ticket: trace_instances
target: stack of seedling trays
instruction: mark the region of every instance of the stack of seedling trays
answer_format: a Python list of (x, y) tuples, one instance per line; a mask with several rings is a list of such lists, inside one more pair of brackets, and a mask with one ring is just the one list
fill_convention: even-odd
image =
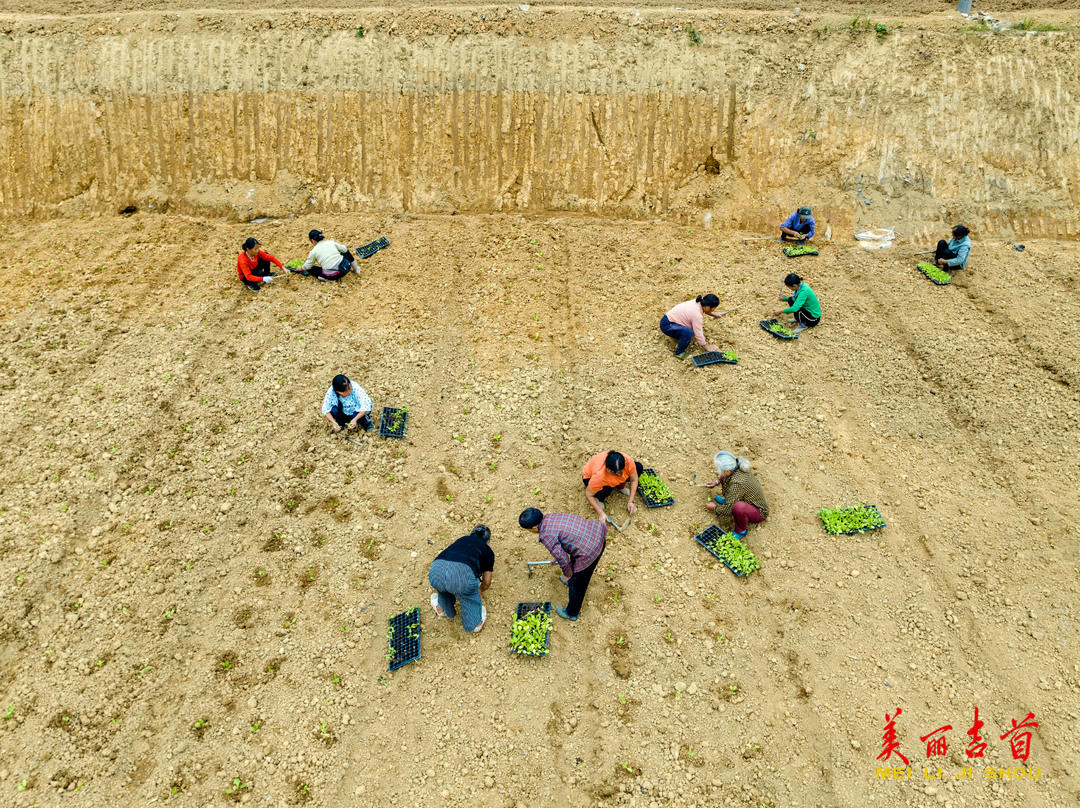
[(918, 262), (916, 268), (920, 271), (936, 285), (948, 285), (952, 283), (952, 277), (937, 266), (926, 262)]
[(832, 509), (825, 508), (817, 512), (827, 532), (833, 535), (852, 535), (886, 527), (886, 523), (880, 511), (876, 505), (861, 505)]
[[(673, 505), (675, 501), (668, 487), (652, 468), (643, 470), (638, 479), (638, 491), (647, 507), (652, 508), (663, 507)], [(644, 480), (645, 476), (651, 478), (648, 483)]]
[(510, 650), (515, 654), (539, 657), (548, 655), (551, 620), (550, 616), (551, 602), (522, 602), (517, 605), (515, 619), (511, 628)]
[(391, 672), (415, 660), (419, 659), (421, 655), (420, 638), (421, 629), (420, 618), (420, 611), (417, 606), (388, 619), (387, 644), (388, 642), (387, 658)]
[(784, 325), (776, 318), (760, 321), (760, 326), (769, 333), (780, 339), (788, 340), (797, 339), (799, 336)]
[(760, 568), (760, 563), (751, 550), (732, 533), (726, 533), (713, 524), (694, 537), (696, 541), (725, 565), (736, 577), (743, 577)]
[(408, 417), (408, 412), (406, 408), (383, 407), (381, 414), (379, 429), (379, 434), (386, 437), (404, 438), (406, 432)]
[(695, 365), (699, 367), (719, 363), (734, 364), (738, 364), (738, 358), (734, 351), (729, 350), (724, 352), (710, 351), (694, 355), (692, 359)]

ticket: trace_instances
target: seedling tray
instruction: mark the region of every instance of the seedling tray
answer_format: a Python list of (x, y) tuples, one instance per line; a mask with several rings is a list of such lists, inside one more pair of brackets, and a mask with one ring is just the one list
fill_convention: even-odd
[[(953, 279), (937, 267), (931, 264), (924, 262), (919, 262), (915, 267), (936, 285), (950, 285)], [(946, 276), (945, 279), (941, 279), (942, 274)]]
[[(521, 619), (532, 613), (541, 612), (547, 614), (550, 618), (551, 608), (551, 602), (522, 602), (517, 605), (515, 619)], [(520, 651), (514, 650), (511, 646), (511, 652), (516, 654), (528, 656), (546, 656), (549, 651), (550, 628), (545, 636), (543, 652), (537, 653), (532, 653), (525, 651)]]
[(385, 237), (381, 237), (356, 249), (357, 254), (359, 258), (366, 259), (370, 257), (380, 250), (390, 246), (389, 240)]
[(712, 542), (721, 537), (725, 533), (715, 525), (711, 525), (693, 538), (710, 553), (719, 560), (737, 577), (745, 577), (745, 574), (739, 572), (721, 555), (713, 548)]
[[(674, 498), (669, 496), (668, 498), (661, 500), (652, 499), (642, 488), (640, 482), (640, 474), (639, 479), (638, 491), (647, 508), (655, 508), (673, 505), (675, 502)], [(649, 474), (659, 479), (661, 479), (653, 468), (643, 469), (642, 474)]]
[(799, 335), (795, 334), (787, 335), (776, 333), (770, 330), (770, 325), (777, 324), (780, 322), (775, 318), (771, 318), (773, 319), (760, 321), (760, 326), (766, 331), (776, 338), (784, 340), (790, 340), (797, 339)]
[[(421, 657), (420, 635), (421, 631), (420, 612), (419, 607), (414, 607), (388, 619), (388, 654), (389, 671), (393, 671)], [(389, 658), (390, 649), (395, 653)]]
[(719, 363), (734, 364), (738, 364), (738, 360), (725, 358), (721, 352), (710, 351), (695, 355), (692, 358), (695, 365), (699, 367)]
[[(387, 407), (383, 407), (381, 413), (379, 432), (380, 435), (387, 437), (403, 438), (406, 432), (408, 417), (408, 412), (403, 408)], [(396, 429), (394, 427), (397, 413), (401, 413), (401, 418)]]
[(811, 255), (815, 256), (819, 255), (819, 251), (813, 247), (807, 246), (788, 246), (783, 249), (784, 254), (789, 258), (807, 255)]
[[(853, 530), (845, 531), (831, 531), (826, 526), (826, 532), (832, 535), (853, 535), (883, 528), (887, 526), (882, 514), (876, 505), (862, 506), (870, 509), (877, 514), (880, 524), (873, 525)], [(831, 509), (834, 510), (849, 510), (849, 508)], [(859, 506), (851, 506), (854, 508)]]

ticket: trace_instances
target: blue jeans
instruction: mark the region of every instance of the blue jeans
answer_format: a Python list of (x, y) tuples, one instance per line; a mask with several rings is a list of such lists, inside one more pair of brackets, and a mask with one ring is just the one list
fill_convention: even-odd
[(694, 335), (692, 329), (688, 327), (673, 323), (664, 315), (660, 322), (660, 329), (664, 334), (677, 340), (677, 344), (675, 353), (680, 354), (687, 350)]
[(460, 602), (462, 623), (465, 631), (472, 632), (480, 625), (482, 617), (482, 601), (479, 590), (479, 580), (468, 565), (464, 563), (437, 559), (432, 563), (429, 573), (429, 583), (437, 592), (439, 605), (449, 618), (456, 617), (455, 600)]

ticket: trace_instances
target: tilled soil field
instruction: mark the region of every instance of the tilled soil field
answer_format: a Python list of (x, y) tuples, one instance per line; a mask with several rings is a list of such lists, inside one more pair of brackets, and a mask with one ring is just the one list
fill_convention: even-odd
[[(3, 224), (0, 380), (0, 795), (2, 805), (251, 804), (333, 806), (1060, 806), (1078, 803), (1077, 533), (1079, 250), (1074, 243), (977, 241), (971, 265), (951, 286), (936, 287), (914, 269), (916, 244), (870, 254), (847, 242), (823, 243), (820, 256), (785, 260), (774, 242), (743, 243), (741, 234), (663, 223), (507, 216), (333, 216), (241, 225), (140, 213), (129, 217)], [(506, 647), (515, 604), (566, 597), (552, 569), (527, 578), (524, 562), (546, 554), (515, 520), (527, 505), (588, 515), (579, 468), (595, 451), (618, 447), (657, 470), (674, 492), (675, 506), (640, 511), (623, 534), (613, 531), (578, 624), (555, 621), (547, 659), (515, 658)], [(704, 508), (713, 452), (724, 447), (750, 458), (773, 512), (748, 535), (762, 569), (738, 580), (691, 539), (714, 519)], [(481, 522), (491, 526), (496, 562), (487, 626), (476, 637), (430, 613), (426, 569), (443, 545)], [(283, 260), (304, 256), (309, 227), (355, 245), (384, 234), (393, 242), (339, 285), (288, 276), (254, 295), (238, 283), (233, 266), (240, 241), (250, 233)], [(406, 438), (333, 438), (317, 410), (332, 375), (346, 372), (383, 405), (409, 408)], [(740, 364), (698, 368), (676, 361), (657, 321), (671, 305), (709, 290), (737, 312), (705, 326), (711, 341), (737, 352)], [(822, 300), (822, 325), (791, 343), (774, 339), (759, 328), (791, 270), (803, 275)], [(387, 673), (386, 619), (416, 604), (422, 611), (422, 659)], [(857, 536), (827, 536), (815, 511), (860, 502), (878, 505), (889, 526)], [(885, 779), (879, 758), (886, 718), (901, 708), (895, 726), (911, 779)], [(1028, 760), (1014, 760), (1004, 734), (1030, 711), (1036, 722)], [(922, 736), (947, 724), (948, 751), (928, 761)], [(964, 755), (977, 707), (987, 756)], [(609, 511), (625, 520), (625, 498), (613, 494)]]

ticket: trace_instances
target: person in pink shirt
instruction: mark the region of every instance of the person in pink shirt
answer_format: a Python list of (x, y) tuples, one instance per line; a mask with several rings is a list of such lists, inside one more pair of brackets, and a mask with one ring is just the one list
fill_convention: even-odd
[(718, 318), (720, 315), (713, 313), (720, 303), (716, 294), (707, 294), (674, 306), (661, 318), (660, 329), (664, 334), (677, 340), (675, 354), (678, 359), (686, 359), (691, 340), (694, 339), (708, 351), (719, 351), (718, 346), (707, 344), (703, 332), (703, 314)]

